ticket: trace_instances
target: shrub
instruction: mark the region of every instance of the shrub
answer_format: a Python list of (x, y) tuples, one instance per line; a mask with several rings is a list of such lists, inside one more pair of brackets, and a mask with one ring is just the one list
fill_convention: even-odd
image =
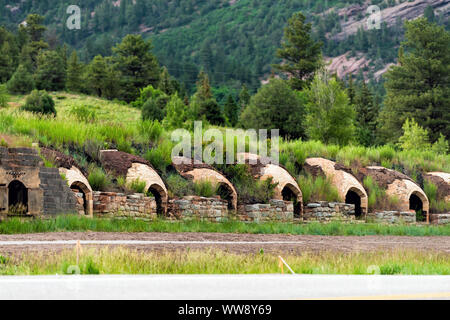
[(172, 145), (169, 141), (159, 145), (158, 148), (155, 148), (148, 150), (144, 157), (148, 161), (152, 164), (153, 167), (161, 173), (165, 173), (167, 168), (172, 162), (171, 155), (172, 149)]
[(126, 178), (122, 176), (118, 176), (116, 180), (117, 186), (121, 187), (125, 187), (126, 183)]
[(148, 86), (140, 90), (140, 95), (135, 101), (131, 103), (131, 106), (136, 108), (141, 109), (143, 106), (147, 101), (147, 100), (156, 98), (164, 94), (165, 93), (158, 89), (156, 89), (151, 85)]
[(83, 106), (75, 106), (70, 110), (70, 114), (71, 114), (79, 121), (85, 122), (87, 123), (92, 122), (96, 122), (95, 121), (97, 117), (96, 113), (92, 106), (87, 106), (81, 105)]
[(438, 189), (436, 185), (430, 182), (426, 181), (425, 180), (424, 187), (424, 191), (426, 194), (430, 202), (437, 200), (437, 193)]
[(160, 138), (163, 132), (163, 129), (159, 121), (155, 120), (156, 121), (150, 121), (146, 120), (148, 121), (141, 121), (138, 125), (138, 129), (140, 134), (147, 140), (151, 142), (156, 143)]
[(179, 197), (188, 196), (186, 195), (194, 194), (194, 184), (190, 181), (184, 178), (181, 175), (173, 173), (167, 177), (166, 181), (167, 187), (172, 196)]
[(223, 167), (224, 174), (230, 179), (230, 181), (235, 187), (238, 194), (239, 202), (244, 203), (268, 203), (269, 200), (273, 198), (275, 188), (277, 184), (273, 184), (272, 179), (268, 179), (263, 181), (255, 181), (249, 170), (247, 166), (242, 164)]
[(89, 184), (90, 184), (93, 190), (98, 191), (106, 191), (107, 187), (109, 187), (112, 183), (110, 178), (101, 168), (95, 167), (96, 168), (92, 169), (88, 177)]
[(449, 144), (445, 137), (441, 132), (438, 140), (432, 145), (432, 149), (435, 153), (445, 155), (448, 153), (449, 149)]
[(145, 193), (146, 191), (146, 182), (139, 179), (135, 179), (137, 180), (133, 180), (129, 185), (128, 188), (133, 191), (137, 193)]
[(168, 101), (169, 97), (165, 95), (161, 95), (160, 97), (148, 99), (144, 104), (142, 108), (142, 120), (156, 120), (161, 121), (164, 119), (166, 112), (165, 108)]
[(315, 177), (309, 175), (303, 175), (299, 177), (298, 182), (302, 191), (303, 196), (303, 200), (305, 204), (316, 201), (321, 201), (325, 200), (331, 202), (336, 201), (340, 201), (339, 195), (337, 189), (333, 185), (330, 179), (321, 176)]
[(194, 183), (194, 190), (196, 195), (198, 196), (207, 197), (211, 197), (215, 195), (217, 195), (218, 190), (218, 186), (207, 180), (203, 180), (195, 182)]
[(31, 94), (26, 98), (25, 106), (22, 106), (22, 110), (40, 114), (51, 114), (56, 116), (55, 104), (53, 100), (47, 92), (43, 91), (33, 90)]
[(402, 130), (403, 128), (404, 134), (399, 139), (399, 146), (404, 150), (419, 150), (423, 151), (425, 150), (429, 150), (431, 146), (429, 142), (428, 131), (420, 126), (414, 119), (407, 119), (403, 125)]
[(0, 86), (0, 108), (4, 108), (8, 107), (8, 97), (7, 92), (5, 86), (1, 85)]
[(377, 209), (384, 210), (398, 210), (399, 199), (395, 197), (388, 197), (384, 189), (383, 189), (374, 181), (372, 177), (368, 176), (364, 178), (363, 184), (368, 194), (368, 204), (369, 210)]

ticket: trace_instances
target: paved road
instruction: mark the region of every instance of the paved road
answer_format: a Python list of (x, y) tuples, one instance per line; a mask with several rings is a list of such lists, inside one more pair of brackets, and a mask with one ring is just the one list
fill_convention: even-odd
[(231, 300), (254, 299), (258, 300), (273, 299), (422, 299), (450, 299), (450, 276), (384, 276), (374, 275), (370, 276), (314, 275), (149, 275), (123, 275), (111, 276), (8, 276), (0, 277), (0, 299), (164, 299), (187, 300), (211, 300), (218, 299)]

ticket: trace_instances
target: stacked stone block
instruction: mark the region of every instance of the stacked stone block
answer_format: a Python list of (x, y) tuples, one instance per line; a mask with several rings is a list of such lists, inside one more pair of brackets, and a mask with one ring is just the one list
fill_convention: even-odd
[(155, 198), (148, 197), (143, 194), (138, 194), (126, 195), (122, 193), (106, 192), (93, 192), (94, 202), (94, 214), (106, 217), (129, 217), (152, 218), (157, 216), (157, 206)]
[(355, 205), (353, 204), (320, 201), (316, 203), (309, 203), (304, 209), (303, 219), (306, 221), (318, 221), (322, 222), (335, 221), (351, 221), (355, 220)]
[(240, 220), (247, 221), (262, 222), (267, 221), (285, 221), (283, 222), (293, 221), (294, 215), (294, 207), (293, 202), (273, 199), (269, 201), (269, 204), (255, 204), (243, 205), (239, 206), (238, 212), (238, 216)]
[(41, 167), (39, 172), (40, 186), (43, 190), (43, 205), (44, 213), (52, 215), (61, 214), (70, 214), (77, 213), (77, 206), (78, 202), (74, 194), (67, 184), (67, 182), (61, 178), (58, 168), (49, 168)]
[(412, 211), (405, 212), (393, 211), (383, 211), (379, 212), (372, 212), (367, 215), (367, 222), (384, 223), (394, 224), (397, 223), (416, 223), (416, 213)]
[(220, 221), (228, 216), (228, 202), (219, 198), (221, 197), (208, 198), (195, 196), (187, 196), (180, 199), (174, 199), (169, 201), (169, 216), (178, 219), (204, 219), (212, 221)]
[(450, 224), (450, 213), (446, 213), (444, 214), (431, 214), (430, 217), (430, 222), (433, 224), (442, 225), (446, 224)]

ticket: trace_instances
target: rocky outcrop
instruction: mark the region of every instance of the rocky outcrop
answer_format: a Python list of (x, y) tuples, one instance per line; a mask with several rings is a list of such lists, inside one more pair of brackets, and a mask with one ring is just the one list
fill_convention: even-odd
[[(387, 24), (388, 27), (396, 24), (398, 20), (404, 21), (405, 20), (412, 20), (422, 16), (425, 9), (429, 5), (433, 7), (435, 11), (441, 11), (446, 16), (450, 16), (450, 2), (447, 0), (417, 0), (412, 2), (406, 1), (395, 6), (386, 8), (381, 11), (382, 22)], [(353, 16), (347, 21), (341, 24), (342, 31), (333, 36), (332, 39), (340, 41), (357, 32), (359, 28), (367, 29), (367, 24), (368, 16), (361, 20), (357, 20), (355, 16)], [(357, 14), (361, 12), (360, 8), (355, 8), (354, 12)], [(368, 3), (362, 12), (364, 13), (369, 5)]]

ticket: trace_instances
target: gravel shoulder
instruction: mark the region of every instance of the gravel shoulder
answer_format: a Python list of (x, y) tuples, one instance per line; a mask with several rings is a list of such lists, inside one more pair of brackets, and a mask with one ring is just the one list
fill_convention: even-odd
[[(62, 232), (60, 233), (53, 233), (10, 235), (0, 235), (0, 254), (18, 254), (30, 252), (55, 252), (74, 247), (71, 245), (56, 245), (51, 244), (39, 245), (4, 245), (1, 241), (46, 241), (69, 240), (113, 240), (168, 241), (201, 241), (206, 243), (196, 244), (185, 244), (168, 243), (144, 245), (119, 245), (128, 248), (147, 251), (172, 251), (189, 249), (206, 249), (217, 248), (235, 253), (256, 253), (262, 249), (266, 252), (275, 253), (288, 253), (293, 254), (307, 251), (311, 252), (332, 251), (348, 253), (353, 252), (368, 252), (404, 249), (450, 253), (450, 237), (445, 236), (431, 237), (385, 236), (338, 236), (286, 235), (236, 234), (206, 233), (116, 233), (94, 232)], [(208, 244), (209, 241), (218, 242), (225, 241), (228, 243)], [(264, 244), (264, 242), (275, 242), (297, 242), (295, 243), (270, 243)], [(255, 244), (242, 244), (242, 242), (262, 242)], [(104, 245), (88, 245), (88, 247), (104, 247)], [(240, 242), (235, 244), (228, 242)]]

